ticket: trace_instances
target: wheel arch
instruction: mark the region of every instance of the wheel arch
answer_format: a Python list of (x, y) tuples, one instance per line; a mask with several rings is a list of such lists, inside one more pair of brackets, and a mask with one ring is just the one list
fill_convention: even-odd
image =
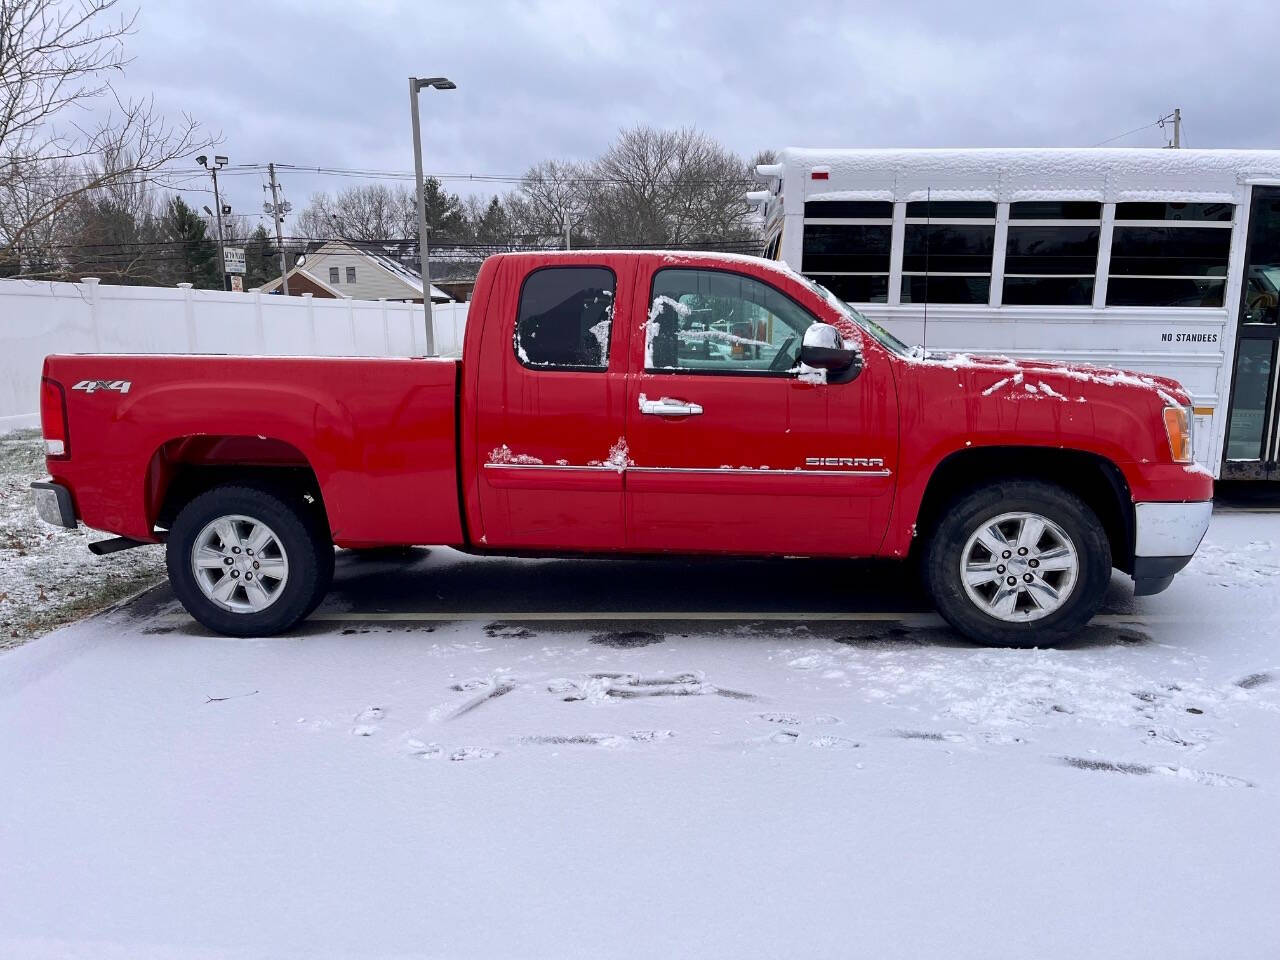
[(1035, 480), (1063, 487), (1080, 497), (1097, 515), (1110, 542), (1113, 565), (1131, 573), (1134, 536), (1134, 516), (1132, 498), (1123, 473), (1113, 461), (1099, 455), (1077, 450), (1026, 446), (970, 447), (951, 453), (937, 464), (930, 477), (917, 512), (916, 528), (922, 536), (913, 541), (913, 549), (936, 528), (946, 506), (957, 498), (996, 479)]
[(274, 437), (227, 434), (197, 434), (171, 438), (158, 446), (148, 462), (144, 484), (148, 522), (153, 527), (169, 528), (182, 507), (207, 490), (230, 484), (262, 487), (278, 493), (307, 498), (317, 509), (317, 520), (328, 533), (329, 523), (320, 482), (314, 468), (304, 453), (291, 443)]

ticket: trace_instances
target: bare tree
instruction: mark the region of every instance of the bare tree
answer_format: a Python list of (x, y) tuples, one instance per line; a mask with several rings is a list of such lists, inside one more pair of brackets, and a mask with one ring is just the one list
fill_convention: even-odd
[(553, 246), (563, 243), (566, 219), (572, 231), (571, 236), (581, 239), (586, 235), (585, 215), (587, 202), (586, 171), (578, 164), (551, 160), (536, 164), (527, 171), (518, 189), (509, 193), (502, 201), (508, 215), (511, 227), (527, 243), (546, 243)]
[[(188, 116), (172, 125), (157, 112), (152, 99), (125, 100), (112, 88), (112, 77), (127, 65), (123, 41), (132, 31), (136, 14), (118, 11), (118, 0), (0, 0), (0, 262), (26, 267), (28, 261), (46, 259), (46, 253), (31, 243), (50, 234), (49, 227), (82, 197), (120, 185), (162, 181), (164, 165), (210, 144), (199, 136), (199, 125)], [(96, 109), (103, 118), (86, 124), (71, 115), (91, 115)]]
[(742, 195), (752, 185), (746, 163), (714, 139), (692, 128), (669, 131), (642, 126), (622, 131), (618, 138), (590, 168), (585, 183), (587, 218), (591, 234), (600, 242), (620, 242), (653, 245), (688, 245), (749, 241), (753, 233), (749, 217), (752, 211)]
[(380, 184), (347, 188), (332, 196), (323, 192), (313, 195), (309, 204), (298, 216), (295, 227), (301, 236), (317, 239), (339, 237), (357, 240), (407, 239), (416, 237), (416, 213), (413, 192), (405, 187), (390, 187)]

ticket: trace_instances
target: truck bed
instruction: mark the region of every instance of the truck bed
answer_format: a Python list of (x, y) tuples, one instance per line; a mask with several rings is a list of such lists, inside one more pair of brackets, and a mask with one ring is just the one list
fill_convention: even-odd
[(322, 491), (334, 542), (342, 546), (462, 542), (456, 453), (458, 360), (202, 356), (56, 355), (46, 359), (44, 377), (61, 385), (68, 424), (68, 445), (65, 457), (49, 459), (50, 475), (76, 492), (78, 517), (89, 526), (145, 541), (157, 540), (154, 530), (169, 486), (188, 468), (216, 468), (221, 462), (311, 469)]

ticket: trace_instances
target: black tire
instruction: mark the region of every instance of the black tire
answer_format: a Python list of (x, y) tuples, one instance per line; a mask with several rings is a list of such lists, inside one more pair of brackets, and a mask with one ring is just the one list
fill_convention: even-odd
[[(295, 501), (288, 493), (250, 486), (230, 485), (207, 490), (185, 505), (174, 520), (165, 548), (170, 582), (179, 601), (194, 618), (209, 629), (228, 636), (268, 636), (288, 630), (310, 613), (320, 602), (328, 588), (333, 572), (333, 548), (313, 509), (300, 498)], [(194, 543), (206, 526), (220, 518), (237, 515), (254, 519), (271, 528), (288, 565), (288, 576), (269, 605), (258, 611), (237, 612), (224, 608), (208, 597), (197, 582), (192, 560)]]
[[(923, 554), (925, 584), (940, 614), (960, 633), (979, 644), (1023, 648), (1049, 646), (1074, 638), (1097, 611), (1110, 582), (1112, 562), (1109, 540), (1095, 512), (1074, 493), (1050, 483), (1028, 480), (1003, 480), (960, 496), (944, 510)], [(970, 537), (984, 525), (1005, 514), (1020, 512), (1038, 515), (1057, 525), (1070, 539), (1077, 556), (1076, 579), (1060, 606), (1038, 619), (1015, 622), (995, 616), (969, 596), (962, 576), (962, 555)], [(1024, 604), (1029, 608), (1031, 599), (1028, 595)], [(999, 589), (998, 581), (990, 589)]]
[(335, 570), (336, 557), (326, 513), (320, 505), (318, 500), (303, 500), (303, 508), (317, 546), (318, 557), (320, 562), (319, 576), (314, 595), (302, 618), (309, 616), (323, 601), (331, 586)]

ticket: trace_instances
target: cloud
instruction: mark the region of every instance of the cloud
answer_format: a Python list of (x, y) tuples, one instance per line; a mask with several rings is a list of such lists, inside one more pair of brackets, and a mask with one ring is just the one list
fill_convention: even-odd
[[(1190, 146), (1275, 147), (1272, 72), (1264, 41), (1280, 28), (1280, 8), (1273, 4), (1105, 3), (1039, 4), (1024, 2), (767, 3), (749, 2), (652, 5), (629, 2), (391, 3), (385, 2), (151, 2), (144, 6), (123, 87), (135, 94), (154, 93), (164, 111), (190, 113), (224, 136), (220, 151), (239, 161), (411, 170), (407, 83), (410, 74), (448, 74), (459, 90), (423, 93), (425, 165), (434, 172), (516, 174), (544, 158), (588, 158), (600, 152), (621, 127), (639, 123), (702, 128), (744, 155), (779, 146), (1089, 145), (1151, 121), (1180, 105)], [(256, 212), (261, 204), (259, 177), (228, 178), (227, 197), (239, 211)], [(354, 181), (290, 174), (283, 181), (297, 207), (316, 189), (338, 189)], [(1119, 143), (1158, 146), (1163, 135), (1151, 127)], [(488, 194), (493, 185), (450, 181), (451, 189)]]

